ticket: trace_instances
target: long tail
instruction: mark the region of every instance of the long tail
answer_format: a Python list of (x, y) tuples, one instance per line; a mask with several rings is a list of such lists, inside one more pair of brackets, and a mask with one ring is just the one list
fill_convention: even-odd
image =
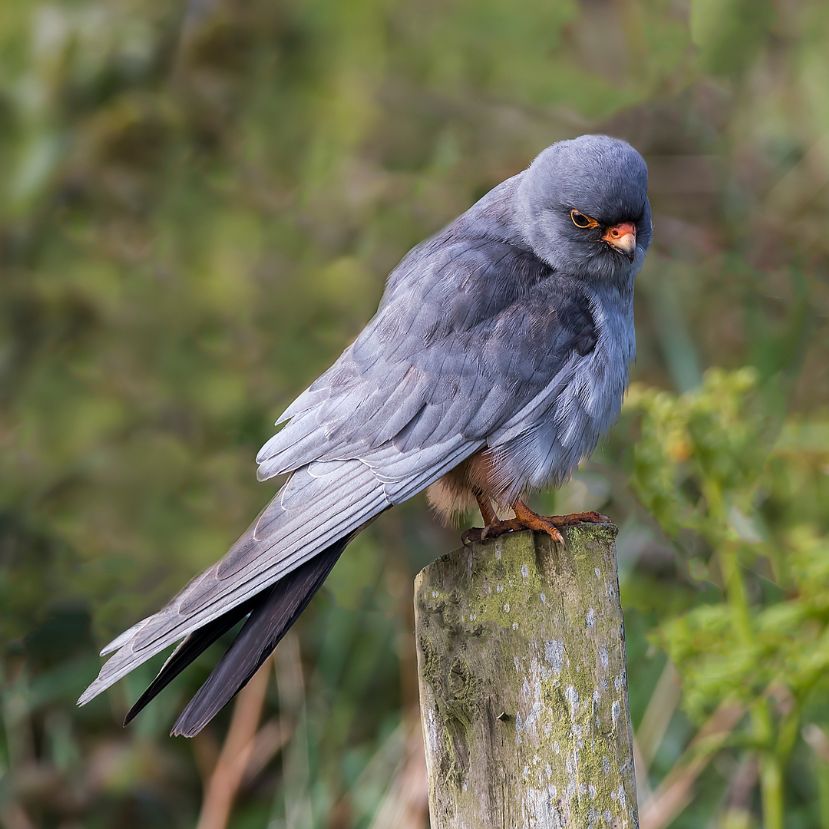
[(249, 601), (229, 611), (188, 636), (167, 661), (158, 674), (126, 715), (125, 724), (129, 722), (173, 679), (224, 633), (247, 615), (247, 619), (234, 640), (213, 671), (179, 716), (171, 732), (175, 736), (192, 737), (201, 731), (225, 704), (229, 702), (250, 679), (275, 648), (283, 636), (294, 623), (323, 583), (354, 534), (338, 541)]

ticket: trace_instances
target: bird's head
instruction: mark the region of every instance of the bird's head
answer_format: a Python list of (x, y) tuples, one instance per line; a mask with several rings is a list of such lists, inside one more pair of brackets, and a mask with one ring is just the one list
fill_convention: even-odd
[(522, 175), (517, 202), (521, 227), (527, 241), (535, 253), (555, 270), (578, 277), (600, 280), (625, 281), (636, 273), (641, 266), (652, 235), (650, 207), (647, 196), (647, 166), (641, 156), (628, 142), (602, 135), (586, 135), (575, 139), (559, 142), (545, 149)]

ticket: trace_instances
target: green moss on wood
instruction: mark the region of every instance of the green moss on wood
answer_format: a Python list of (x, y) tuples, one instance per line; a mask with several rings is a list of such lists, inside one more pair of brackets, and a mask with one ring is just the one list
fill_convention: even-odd
[(637, 822), (624, 660), (624, 642), (613, 545), (616, 530), (612, 525), (579, 525), (566, 532), (566, 547), (554, 546), (546, 536), (521, 533), (459, 550), (438, 560), (419, 574), (416, 584), (417, 637), (424, 727), (430, 773), (430, 802), (434, 829), (454, 827), (635, 827)]

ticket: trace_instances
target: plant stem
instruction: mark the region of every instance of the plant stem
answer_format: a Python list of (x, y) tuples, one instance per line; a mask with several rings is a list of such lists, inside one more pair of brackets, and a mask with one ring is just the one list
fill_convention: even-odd
[[(756, 740), (762, 747), (760, 782), (764, 829), (784, 829), (783, 804), (784, 800), (781, 762), (774, 749), (774, 727), (768, 701), (763, 697), (753, 703), (750, 708), (752, 727)], [(754, 637), (749, 605), (738, 559), (738, 550), (729, 543), (725, 543), (720, 558), (729, 603), (733, 612), (735, 626), (745, 646), (751, 646)]]
[[(769, 748), (762, 759), (760, 780), (762, 809), (765, 829), (784, 829), (784, 798), (782, 769), (778, 756)], [(768, 708), (763, 700), (764, 713), (768, 715)]]
[[(710, 511), (724, 531), (716, 548), (727, 600), (732, 613), (734, 625), (742, 644), (749, 649), (754, 643), (754, 629), (745, 584), (739, 562), (739, 544), (728, 538), (728, 517), (721, 491), (717, 485), (713, 484), (705, 491)], [(763, 697), (751, 704), (750, 711), (753, 735), (762, 749), (760, 778), (761, 798), (764, 829), (784, 829), (784, 802), (783, 779), (781, 760), (775, 750), (774, 727), (768, 701)]]
[(817, 779), (819, 806), (819, 811), (821, 819), (820, 826), (829, 826), (829, 765), (819, 759), (815, 765), (815, 772)]

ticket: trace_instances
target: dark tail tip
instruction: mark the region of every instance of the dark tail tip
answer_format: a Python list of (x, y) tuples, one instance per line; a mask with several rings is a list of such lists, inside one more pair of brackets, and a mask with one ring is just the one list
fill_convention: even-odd
[(170, 732), (172, 736), (192, 737), (199, 733), (213, 718), (245, 685), (273, 651), (280, 640), (297, 619), (333, 568), (351, 537), (337, 542), (289, 574), (252, 600), (249, 616), (236, 638), (208, 678), (181, 713)]
[(250, 611), (253, 599), (236, 607), (189, 635), (178, 647), (164, 664), (157, 675), (126, 714), (123, 725), (127, 725), (176, 677), (205, 650), (222, 635), (240, 621)]

